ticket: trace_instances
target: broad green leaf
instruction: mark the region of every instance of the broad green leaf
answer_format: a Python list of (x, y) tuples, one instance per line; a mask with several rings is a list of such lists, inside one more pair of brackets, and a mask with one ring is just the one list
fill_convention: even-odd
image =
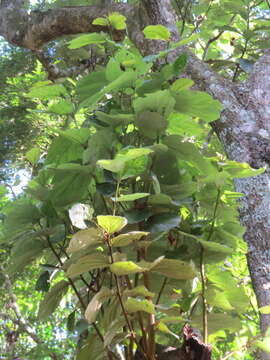
[(157, 112), (151, 111), (144, 111), (137, 115), (135, 122), (135, 124), (138, 128), (138, 129), (142, 136), (143, 136), (147, 137), (151, 139), (155, 139), (159, 136), (163, 134), (166, 129), (168, 123), (167, 122), (164, 117), (164, 116)]
[(79, 80), (77, 83), (76, 91), (79, 96), (80, 101), (82, 101), (94, 96), (105, 87), (108, 83), (107, 79), (106, 78), (105, 71), (95, 71), (97, 72), (92, 72), (88, 75)]
[(111, 298), (114, 293), (113, 291), (105, 287), (103, 287), (92, 299), (88, 305), (86, 310), (85, 313), (85, 317), (89, 323), (91, 323), (95, 322), (97, 316), (100, 309), (103, 304), (107, 299)]
[(187, 53), (182, 53), (175, 61), (173, 64), (173, 72), (175, 76), (178, 76), (182, 71), (185, 67), (187, 63), (188, 59), (188, 57)]
[(116, 262), (110, 265), (110, 269), (115, 275), (119, 276), (126, 275), (143, 272), (147, 270), (148, 269), (139, 266), (133, 262), (131, 261), (119, 261), (121, 262)]
[[(133, 85), (137, 78), (137, 73), (132, 71), (127, 71), (129, 72), (122, 72), (124, 73), (114, 80), (110, 82), (105, 86), (102, 83), (103, 87), (99, 86), (102, 84), (98, 83), (96, 87), (92, 84), (83, 88), (77, 89), (81, 92), (83, 92), (83, 97), (86, 99), (80, 104), (80, 108), (89, 106), (90, 108), (94, 108), (97, 103), (106, 95), (114, 92), (119, 90), (123, 88), (129, 87)], [(94, 93), (91, 97), (87, 96), (87, 91), (90, 86), (91, 92), (95, 89)]]
[(173, 109), (175, 105), (175, 100), (169, 90), (161, 90), (148, 94), (146, 94), (146, 96), (138, 98), (133, 101), (133, 105), (135, 112), (139, 114), (140, 113), (147, 111), (153, 112), (157, 112), (161, 115), (163, 115), (166, 119)]
[[(212, 334), (218, 331), (226, 329), (233, 333), (240, 330), (241, 329), (241, 325), (240, 318), (238, 317), (233, 317), (226, 313), (220, 313), (214, 314), (216, 313), (212, 313), (208, 315), (208, 328), (209, 334)], [(194, 316), (191, 320), (191, 324), (195, 327), (200, 329), (201, 330), (203, 329), (202, 322), (202, 316)]]
[(27, 239), (18, 239), (12, 249), (11, 254), (10, 262), (9, 266), (7, 270), (10, 275), (13, 275), (21, 271), (34, 260), (42, 255), (43, 251), (47, 245), (40, 240), (32, 237), (28, 235)]
[(71, 239), (68, 247), (67, 250), (68, 253), (73, 253), (88, 247), (90, 245), (94, 245), (96, 244), (97, 246), (102, 242), (103, 238), (101, 231), (97, 228), (95, 227), (91, 227), (91, 228), (84, 230), (79, 231), (73, 235)]
[(138, 241), (149, 234), (149, 232), (137, 231), (132, 231), (134, 232), (130, 232), (123, 234), (121, 234), (111, 239), (111, 242), (112, 246), (119, 247), (127, 246), (128, 245), (136, 241)]
[(154, 297), (155, 295), (155, 293), (149, 291), (145, 286), (141, 285), (140, 285), (130, 290), (125, 290), (124, 293), (127, 296), (134, 297), (139, 296), (150, 297)]
[(233, 178), (242, 178), (254, 176), (261, 174), (265, 172), (265, 168), (255, 169), (254, 169), (247, 163), (242, 163), (234, 161), (227, 160), (225, 164), (222, 165), (223, 169), (227, 171)]
[(208, 288), (205, 295), (206, 295), (206, 299), (208, 304), (211, 306), (215, 306), (221, 308), (225, 310), (233, 310), (233, 307), (228, 300), (225, 293), (214, 288), (215, 287), (212, 287)]
[[(104, 336), (104, 347), (106, 347), (112, 344), (115, 337), (118, 344), (122, 339), (120, 338), (122, 337), (124, 341), (125, 335), (125, 334), (122, 330), (125, 324), (125, 320), (123, 317), (117, 318), (119, 317), (114, 317), (110, 324), (110, 325)], [(108, 311), (106, 307), (106, 317), (107, 315), (107, 311)], [(115, 311), (114, 314), (115, 316)]]
[(98, 160), (97, 163), (99, 165), (104, 169), (108, 170), (112, 172), (119, 173), (123, 171), (125, 166), (125, 161), (124, 159), (116, 158), (117, 159), (109, 160)]
[(114, 234), (112, 233), (118, 232), (124, 227), (127, 225), (127, 219), (123, 217), (117, 216), (107, 215), (103, 215), (105, 216), (99, 215), (101, 216), (97, 216), (97, 221), (99, 226), (109, 234)]
[(232, 254), (233, 253), (233, 249), (225, 245), (220, 244), (212, 241), (209, 241), (203, 240), (198, 237), (197, 236), (197, 241), (202, 244), (203, 248), (212, 251), (219, 252), (228, 254)]
[(126, 17), (117, 12), (113, 12), (115, 13), (111, 13), (108, 17), (108, 20), (110, 24), (114, 29), (118, 30), (122, 30), (126, 29)]
[(180, 91), (185, 90), (191, 87), (194, 83), (191, 79), (185, 78), (181, 78), (177, 80), (171, 85), (171, 90), (176, 92)]
[(68, 93), (66, 89), (63, 85), (56, 84), (54, 85), (49, 85), (38, 87), (34, 87), (28, 92), (26, 96), (32, 98), (37, 98), (46, 100), (47, 99), (51, 99), (64, 95), (68, 95)]
[(33, 148), (27, 152), (25, 156), (26, 156), (26, 158), (32, 165), (36, 165), (40, 157), (41, 153), (39, 148)]
[(98, 119), (108, 125), (113, 126), (111, 127), (116, 127), (122, 124), (125, 125), (134, 121), (134, 114), (132, 114), (126, 113), (128, 114), (120, 113), (112, 113), (108, 114), (104, 112), (98, 111), (96, 111), (95, 115), (96, 115)]
[(170, 40), (170, 36), (171, 36), (170, 32), (167, 28), (162, 25), (150, 25), (146, 27), (145, 27), (143, 31), (144, 34), (147, 39), (154, 39), (168, 41)]
[(71, 49), (76, 49), (87, 45), (94, 44), (101, 44), (105, 42), (106, 40), (106, 38), (104, 34), (100, 33), (91, 33), (89, 34), (84, 34), (69, 41), (69, 45), (68, 48)]
[(134, 194), (122, 195), (114, 199), (114, 201), (119, 202), (127, 202), (134, 201), (139, 199), (144, 198), (150, 195), (149, 193), (132, 193)]
[(261, 314), (270, 314), (270, 305), (265, 306), (261, 307), (260, 306), (259, 310)]
[(156, 314), (154, 304), (150, 301), (145, 299), (145, 300), (136, 299), (132, 298), (128, 298), (124, 305), (127, 312), (130, 313), (134, 313), (140, 311), (147, 312), (145, 313)]
[(49, 107), (49, 111), (61, 115), (65, 115), (73, 112), (74, 110), (73, 104), (69, 101), (65, 100), (62, 100), (61, 102), (55, 103)]
[(195, 117), (199, 117), (207, 122), (211, 122), (218, 119), (220, 115), (221, 109), (222, 111), (222, 106), (219, 101), (215, 100), (208, 94), (204, 92), (184, 90), (180, 91), (182, 92), (178, 92), (174, 96), (176, 103), (175, 109), (181, 113), (189, 114)]
[(104, 26), (108, 26), (109, 24), (107, 19), (103, 17), (99, 17), (95, 19), (92, 23), (94, 25)]
[(174, 48), (177, 47), (182, 46), (191, 42), (195, 41), (199, 38), (200, 34), (194, 34), (190, 36), (191, 37), (185, 38), (183, 39), (178, 42), (172, 44), (173, 49)]
[(120, 67), (120, 62), (119, 62), (114, 58), (112, 57), (109, 61), (106, 66), (106, 77), (108, 81), (112, 81), (116, 79), (120, 76), (121, 76), (123, 72), (122, 71)]
[(151, 269), (151, 271), (160, 273), (161, 274), (165, 276), (170, 278), (182, 280), (187, 280), (192, 279), (196, 276), (194, 265), (191, 263), (187, 263), (183, 261), (172, 259), (168, 259), (164, 258), (155, 266)]
[(75, 277), (83, 273), (96, 269), (100, 269), (105, 268), (109, 266), (109, 262), (108, 257), (100, 253), (95, 253), (91, 255), (87, 255), (80, 258), (73, 264), (68, 268), (67, 272), (67, 276), (70, 277)]
[(50, 147), (46, 158), (46, 164), (55, 164), (68, 163), (68, 162), (77, 160), (82, 158), (83, 150), (84, 150), (81, 144), (76, 141), (76, 142), (67, 137), (63, 134), (60, 134), (52, 143)]
[(38, 316), (39, 320), (45, 320), (55, 311), (66, 292), (67, 292), (69, 284), (67, 281), (61, 280), (61, 281), (55, 284), (45, 296), (43, 300), (41, 302), (39, 308)]

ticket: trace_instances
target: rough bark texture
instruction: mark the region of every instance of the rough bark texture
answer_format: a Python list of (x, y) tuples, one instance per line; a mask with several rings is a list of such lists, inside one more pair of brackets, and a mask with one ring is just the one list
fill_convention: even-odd
[[(266, 51), (255, 65), (248, 82), (241, 84), (235, 84), (212, 71), (190, 51), (186, 46), (181, 51), (187, 51), (189, 55), (187, 73), (195, 82), (198, 87), (208, 92), (220, 101), (224, 108), (220, 120), (215, 122), (213, 126), (220, 139), (229, 158), (241, 162), (247, 162), (254, 167), (269, 165), (270, 161), (270, 85), (269, 81), (270, 69), (270, 54)], [(106, 15), (112, 11), (119, 11), (127, 17), (129, 35), (136, 44), (144, 53), (151, 52), (156, 53), (165, 45), (161, 42), (145, 41), (140, 29), (149, 24), (163, 24), (171, 30), (173, 41), (178, 39), (174, 13), (169, 0), (141, 0), (143, 8), (133, 7), (126, 4), (113, 4), (110, 8), (94, 6), (84, 7), (67, 7), (44, 12), (33, 12), (29, 14), (22, 8), (22, 0), (8, 1), (2, 0), (0, 10), (0, 33), (12, 44), (34, 50), (40, 49), (45, 43), (63, 35), (97, 31), (106, 31), (106, 28), (92, 25), (92, 21), (97, 17)], [(240, 211), (240, 220), (247, 230), (245, 236), (248, 246), (248, 264), (259, 306), (270, 305), (270, 212), (270, 173), (268, 169), (264, 174), (249, 179), (239, 179), (235, 182), (236, 190), (245, 194)], [(261, 328), (264, 333), (270, 324), (270, 315), (261, 315)], [(262, 354), (262, 360), (270, 359), (270, 354)]]

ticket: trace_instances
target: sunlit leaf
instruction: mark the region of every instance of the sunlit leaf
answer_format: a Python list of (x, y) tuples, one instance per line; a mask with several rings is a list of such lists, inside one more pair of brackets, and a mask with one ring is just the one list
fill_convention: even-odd
[(114, 234), (112, 233), (118, 232), (124, 227), (125, 227), (127, 223), (127, 219), (123, 217), (117, 216), (107, 215), (103, 215), (105, 216), (99, 215), (101, 216), (97, 216), (97, 221), (99, 226), (109, 234)]
[(169, 40), (171, 35), (169, 30), (165, 27), (162, 25), (150, 25), (145, 28), (144, 28), (143, 32), (146, 38), (149, 39), (154, 39), (167, 41)]
[(128, 298), (124, 305), (127, 312), (130, 313), (134, 313), (140, 311), (147, 312), (145, 313), (156, 314), (154, 304), (150, 301), (145, 299), (145, 300), (136, 299), (132, 298)]

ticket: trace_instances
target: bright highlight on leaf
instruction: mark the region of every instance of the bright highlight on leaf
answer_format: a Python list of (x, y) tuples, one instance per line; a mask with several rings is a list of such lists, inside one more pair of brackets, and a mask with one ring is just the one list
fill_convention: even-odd
[(154, 314), (156, 313), (154, 305), (151, 301), (147, 300), (141, 300), (132, 298), (128, 298), (128, 299), (125, 303), (125, 308), (128, 313), (134, 313), (140, 311), (146, 312), (147, 313)]
[(106, 40), (105, 35), (100, 33), (92, 33), (90, 34), (85, 34), (78, 37), (70, 41), (69, 44), (68, 48), (71, 49), (76, 49), (87, 45), (94, 44), (101, 44), (105, 42)]
[(131, 261), (124, 261), (120, 262), (116, 262), (114, 263), (110, 266), (110, 270), (116, 275), (119, 276), (133, 274), (143, 272), (147, 270), (148, 269), (138, 266), (138, 265)]
[(99, 226), (109, 234), (114, 234), (112, 233), (118, 232), (125, 226), (127, 225), (127, 219), (123, 217), (118, 216), (106, 215), (105, 216), (99, 215), (101, 216), (97, 216), (97, 221)]

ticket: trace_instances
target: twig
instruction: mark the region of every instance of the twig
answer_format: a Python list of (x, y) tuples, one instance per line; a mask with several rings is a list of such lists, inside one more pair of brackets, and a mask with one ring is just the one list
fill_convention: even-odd
[(162, 295), (162, 293), (165, 287), (168, 280), (168, 279), (169, 278), (165, 277), (160, 290), (156, 301), (156, 305), (158, 305), (159, 302)]

